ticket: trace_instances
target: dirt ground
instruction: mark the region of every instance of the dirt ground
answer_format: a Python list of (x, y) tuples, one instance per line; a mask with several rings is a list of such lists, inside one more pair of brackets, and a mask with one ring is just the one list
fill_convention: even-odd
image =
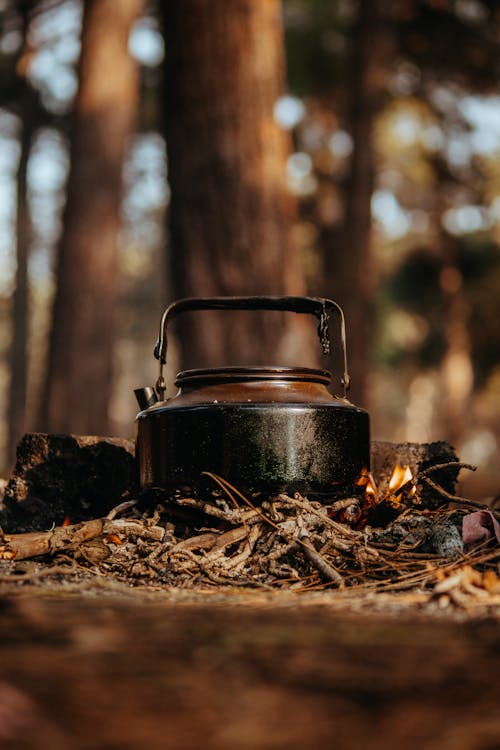
[(486, 611), (472, 615), (457, 609), (440, 610), (438, 603), (419, 603), (418, 596), (376, 594), (358, 597), (333, 591), (314, 594), (227, 592), (140, 591), (118, 586), (99, 590), (94, 583), (90, 588), (61, 584), (61, 589), (8, 585), (0, 599), (0, 747), (6, 750), (71, 750), (194, 749), (243, 750), (341, 748), (472, 750), (497, 750), (500, 746), (500, 652), (499, 619)]

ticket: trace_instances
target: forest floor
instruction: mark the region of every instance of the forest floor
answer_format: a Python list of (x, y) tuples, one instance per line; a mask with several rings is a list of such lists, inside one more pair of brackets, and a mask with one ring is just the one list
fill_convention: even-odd
[(47, 564), (30, 562), (31, 570), (20, 582), (3, 575), (0, 592), (0, 746), (6, 750), (74, 750), (197, 749), (337, 748), (356, 749), (397, 747), (448, 750), (495, 750), (500, 747), (500, 714), (498, 707), (500, 680), (500, 608), (479, 604), (464, 608), (423, 591), (388, 593), (365, 590), (327, 590), (314, 592), (264, 591), (216, 586), (201, 591), (142, 585), (134, 586), (86, 571), (46, 578)]

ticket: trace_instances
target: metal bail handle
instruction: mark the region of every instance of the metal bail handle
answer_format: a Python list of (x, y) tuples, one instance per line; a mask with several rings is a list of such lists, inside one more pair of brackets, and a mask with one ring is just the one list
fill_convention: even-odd
[(326, 298), (312, 297), (270, 296), (257, 296), (241, 297), (232, 297), (186, 298), (177, 301), (168, 306), (161, 317), (159, 336), (154, 349), (154, 355), (159, 361), (159, 375), (155, 387), (158, 397), (163, 401), (166, 388), (163, 372), (163, 368), (166, 363), (167, 347), (167, 327), (169, 322), (181, 313), (189, 311), (202, 310), (265, 310), (284, 311), (314, 315), (318, 320), (318, 335), (324, 355), (330, 354), (330, 342), (328, 328), (329, 313), (333, 310), (338, 313), (340, 322), (340, 335), (343, 358), (343, 376), (341, 380), (344, 399), (350, 386), (350, 377), (348, 371), (345, 320), (343, 310), (335, 301)]

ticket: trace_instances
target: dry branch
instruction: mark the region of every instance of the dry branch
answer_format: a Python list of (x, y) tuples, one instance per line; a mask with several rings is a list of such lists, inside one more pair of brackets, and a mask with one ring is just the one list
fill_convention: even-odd
[(318, 570), (322, 578), (326, 580), (342, 587), (344, 586), (344, 579), (333, 566), (329, 564), (325, 558), (316, 550), (310, 542), (308, 533), (304, 530), (300, 536), (300, 540), (304, 553), (307, 558)]
[(104, 519), (96, 519), (72, 525), (57, 527), (45, 532), (34, 532), (18, 534), (0, 534), (0, 560), (19, 560), (54, 554), (68, 549), (77, 547), (84, 543), (102, 536), (111, 535), (148, 538), (154, 541), (162, 541), (165, 531), (162, 527), (148, 526), (133, 520), (116, 519), (112, 520)]

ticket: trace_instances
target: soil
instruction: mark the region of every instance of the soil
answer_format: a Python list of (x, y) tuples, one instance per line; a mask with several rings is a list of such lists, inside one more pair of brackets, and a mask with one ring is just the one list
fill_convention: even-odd
[(255, 593), (244, 589), (199, 592), (133, 589), (97, 578), (75, 584), (63, 580), (57, 584), (40, 581), (36, 586), (8, 583), (0, 600), (0, 747), (9, 750), (71, 750), (194, 749), (243, 750), (339, 748), (384, 750), (389, 747), (449, 750), (495, 750), (500, 747), (500, 643), (498, 619), (486, 610), (472, 614), (414, 594), (356, 594), (334, 590), (299, 595), (288, 592)]

